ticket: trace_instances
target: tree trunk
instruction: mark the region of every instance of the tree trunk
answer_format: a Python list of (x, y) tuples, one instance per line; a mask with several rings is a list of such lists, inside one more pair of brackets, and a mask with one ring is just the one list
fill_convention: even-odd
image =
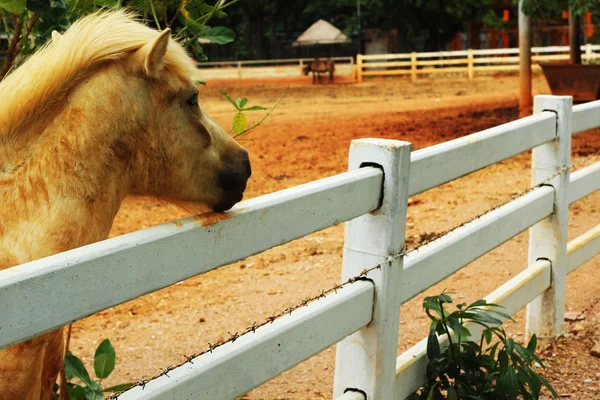
[(519, 112), (521, 118), (532, 114), (532, 91), (531, 68), (531, 17), (526, 15), (522, 9), (524, 0), (519, 0), (518, 28), (519, 36), (520, 76), (520, 81)]
[(581, 21), (581, 17), (575, 14), (573, 9), (571, 6), (569, 9), (569, 34), (570, 62), (573, 64), (581, 64), (581, 38), (580, 33)]
[(18, 47), (19, 43), (21, 39), (21, 32), (23, 25), (23, 20), (21, 16), (16, 16), (14, 24), (14, 33), (10, 41), (3, 66), (0, 72), (0, 82), (9, 71), (12, 66), (17, 55)]

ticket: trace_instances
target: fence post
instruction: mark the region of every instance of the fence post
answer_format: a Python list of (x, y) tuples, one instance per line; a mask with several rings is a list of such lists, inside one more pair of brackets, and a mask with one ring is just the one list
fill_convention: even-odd
[(417, 54), (416, 52), (412, 52), (411, 55), (411, 81), (414, 82), (417, 80)]
[(474, 76), (474, 54), (472, 49), (468, 49), (467, 51), (468, 65), (468, 78), (469, 80), (473, 80)]
[(585, 52), (588, 65), (592, 60), (592, 47), (591, 43), (587, 43), (585, 47)]
[(556, 133), (556, 139), (533, 149), (532, 156), (532, 184), (536, 185), (548, 179), (557, 173), (562, 172), (545, 184), (553, 187), (555, 191), (553, 214), (530, 228), (529, 237), (529, 265), (540, 259), (548, 259), (552, 266), (551, 270), (552, 276), (550, 287), (527, 306), (526, 337), (530, 338), (534, 333), (542, 339), (551, 339), (563, 333), (564, 327), (564, 313), (566, 286), (567, 262), (567, 242), (569, 205), (567, 195), (570, 176), (569, 170), (571, 146), (572, 120), (572, 96), (559, 96), (539, 95), (534, 98), (534, 113), (545, 111), (555, 112), (557, 116)]
[(390, 256), (399, 254), (404, 248), (409, 176), (411, 143), (402, 141), (374, 139), (353, 140), (350, 148), (349, 169), (354, 170), (362, 166), (375, 164), (381, 167), (384, 173), (384, 179), (381, 205), (379, 209), (346, 223), (343, 262), (342, 279), (346, 280), (377, 264), (382, 264), (381, 268), (369, 272), (367, 276), (374, 283), (376, 291), (373, 318), (368, 325), (337, 344), (336, 353), (336, 366), (334, 384), (334, 398), (341, 396), (349, 389), (358, 390), (366, 394), (366, 400), (390, 400), (394, 398), (395, 376), (401, 299), (400, 282), (403, 269), (403, 257), (398, 257), (392, 261)]
[(357, 58), (356, 67), (356, 75), (357, 83), (361, 83), (363, 81), (363, 77), (362, 72), (363, 72), (362, 67), (363, 69), (363, 63), (362, 54), (357, 54), (356, 60)]

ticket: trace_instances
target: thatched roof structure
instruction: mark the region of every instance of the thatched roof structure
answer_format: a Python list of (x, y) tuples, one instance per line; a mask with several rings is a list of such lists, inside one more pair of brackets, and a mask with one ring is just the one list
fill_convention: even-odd
[(299, 36), (293, 44), (293, 46), (309, 46), (321, 44), (325, 44), (344, 43), (348, 41), (348, 37), (337, 28), (324, 20), (321, 19), (314, 23), (305, 31)]

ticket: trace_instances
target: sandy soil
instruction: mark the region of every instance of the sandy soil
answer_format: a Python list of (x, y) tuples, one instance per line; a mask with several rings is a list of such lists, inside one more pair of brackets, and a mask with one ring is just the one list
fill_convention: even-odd
[[(250, 152), (254, 172), (246, 196), (250, 198), (346, 171), (348, 149), (351, 139), (366, 137), (394, 138), (409, 141), (418, 149), (517, 119), (518, 80), (512, 76), (479, 77), (474, 80), (442, 78), (420, 80), (415, 84), (403, 79), (368, 81), (359, 85), (292, 85), (280, 107), (243, 143)], [(74, 324), (71, 349), (89, 365), (96, 345), (104, 338), (109, 337), (117, 350), (117, 368), (107, 385), (153, 376), (166, 367), (184, 360), (184, 355), (205, 350), (209, 344), (219, 341), (338, 282), (340, 275), (343, 226), (338, 225), (234, 264), (107, 310)], [(409, 246), (471, 218), (529, 186), (530, 155), (523, 154), (410, 199), (407, 239)], [(445, 289), (456, 292), (456, 300), (474, 301), (487, 294), (526, 267), (527, 233), (520, 235), (403, 305), (398, 352), (404, 351), (426, 335), (428, 321), (420, 306), (424, 296), (438, 293)], [(332, 347), (244, 396), (249, 399), (331, 399), (335, 351)], [(285, 89), (285, 85), (269, 84), (241, 85), (209, 84), (201, 89), (202, 105), (223, 126), (230, 127), (233, 109), (219, 94), (223, 90), (235, 97), (249, 96), (249, 104), (272, 105)], [(124, 201), (110, 236), (123, 234), (184, 216), (185, 212), (154, 199), (131, 198)], [(591, 261), (569, 276), (566, 303), (569, 310), (582, 310), (600, 293), (598, 261)], [(600, 194), (595, 194), (571, 206), (569, 237), (574, 237), (600, 223), (597, 211)], [(593, 399), (600, 388), (600, 377), (591, 374), (572, 374), (567, 399)], [(577, 135), (573, 140), (573, 156), (576, 161), (600, 148), (599, 130)], [(523, 338), (524, 314), (522, 310), (506, 328), (516, 339)], [(557, 363), (549, 362), (549, 379), (560, 384), (562, 379)], [(545, 81), (539, 77), (534, 82), (535, 93), (549, 93)], [(589, 351), (585, 345), (572, 349), (572, 358)], [(262, 114), (256, 113), (249, 120), (258, 120)], [(582, 368), (591, 368), (592, 364), (584, 363)]]

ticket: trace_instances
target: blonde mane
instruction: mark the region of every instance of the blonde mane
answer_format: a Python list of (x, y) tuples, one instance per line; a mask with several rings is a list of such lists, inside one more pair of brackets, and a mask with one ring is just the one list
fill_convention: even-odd
[[(83, 79), (108, 62), (123, 59), (149, 42), (157, 38), (160, 33), (136, 21), (132, 13), (124, 11), (94, 13), (77, 21), (62, 36), (50, 41), (16, 70), (0, 82), (0, 139), (8, 135), (12, 137), (32, 121), (48, 118), (55, 107), (65, 101), (65, 95)], [(185, 79), (191, 78), (196, 70), (194, 63), (181, 46), (172, 40), (165, 57), (165, 67), (173, 73)]]

